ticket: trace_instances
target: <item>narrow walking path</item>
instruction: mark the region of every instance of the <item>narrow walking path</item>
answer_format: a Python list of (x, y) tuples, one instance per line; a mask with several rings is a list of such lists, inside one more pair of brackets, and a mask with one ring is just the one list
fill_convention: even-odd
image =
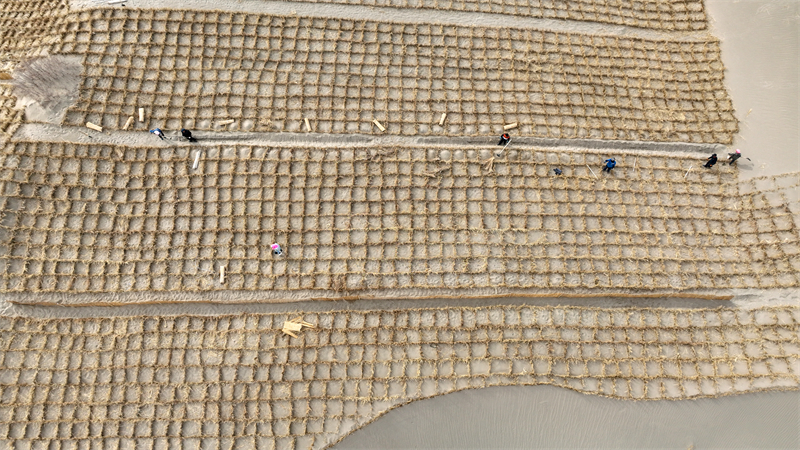
[(693, 42), (703, 42), (714, 38), (707, 30), (699, 31), (664, 31), (583, 21), (537, 18), (491, 13), (405, 8), (398, 8), (289, 1), (242, 0), (236, 1), (196, 0), (130, 0), (110, 6), (107, 1), (93, 0), (73, 0), (70, 7), (74, 10), (79, 10), (102, 7), (121, 8), (136, 8), (165, 10), (172, 9), (206, 11), (218, 11), (284, 15), (295, 15), (304, 17), (348, 19), (400, 23), (437, 24), (538, 29), (545, 31), (583, 33), (619, 37), (635, 37), (648, 39)]

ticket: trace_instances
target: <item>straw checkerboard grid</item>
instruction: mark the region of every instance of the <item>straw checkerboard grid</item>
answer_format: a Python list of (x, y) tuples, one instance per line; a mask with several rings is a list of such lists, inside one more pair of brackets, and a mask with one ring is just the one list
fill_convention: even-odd
[[(373, 133), (373, 119), (382, 122), (390, 134), (421, 135), (483, 135), (499, 132), (506, 123), (519, 122), (519, 134), (551, 138), (580, 138), (729, 143), (738, 127), (724, 82), (718, 41), (681, 42), (516, 29), (417, 24), (402, 24), (212, 12), (106, 9), (82, 12), (50, 52), (84, 54), (85, 74), (78, 103), (67, 112), (66, 124), (83, 125), (87, 120), (109, 128), (119, 128), (142, 107), (147, 108), (147, 127), (213, 129), (220, 121), (233, 119), (237, 123), (225, 129), (272, 131), (304, 131), (303, 121), (308, 118), (317, 133)], [(438, 125), (442, 112), (448, 115), (443, 127)]]
[[(491, 160), (472, 148), (395, 147), (309, 148), (299, 146), (264, 147), (255, 145), (205, 146), (200, 169), (191, 170), (197, 147), (183, 146), (146, 148), (35, 142), (10, 143), (5, 156), (2, 237), (6, 262), (0, 287), (6, 292), (94, 292), (252, 290), (338, 297), (405, 288), (417, 290), (416, 295), (436, 289), (502, 288), (536, 290), (759, 288), (798, 286), (798, 230), (787, 204), (758, 192), (738, 195), (736, 166), (720, 165), (708, 171), (699, 167), (700, 161), (631, 153), (617, 155), (618, 167), (611, 175), (600, 173), (602, 154), (522, 150)], [(279, 242), (287, 254), (274, 258), (269, 248), (273, 242)], [(219, 267), (225, 265), (227, 277), (224, 285), (218, 282)], [(562, 167), (565, 176), (552, 176), (553, 167)]]
[(0, 318), (0, 439), (13, 448), (150, 448), (262, 448), (295, 449), (324, 448), (392, 408), (411, 401), (465, 389), (492, 386), (549, 384), (592, 394), (628, 399), (673, 399), (722, 395), (763, 390), (798, 389), (799, 376), (798, 308), (764, 308), (759, 310), (541, 307), (518, 306), (362, 312), (349, 311), (305, 314), (304, 319), (318, 326), (293, 339), (280, 333), (283, 321), (296, 315), (193, 317), (54, 319)]

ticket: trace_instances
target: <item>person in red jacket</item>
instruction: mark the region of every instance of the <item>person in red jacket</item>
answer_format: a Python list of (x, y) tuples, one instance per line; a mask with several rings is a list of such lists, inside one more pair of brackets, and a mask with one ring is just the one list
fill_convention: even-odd
[(510, 141), (510, 135), (507, 133), (503, 133), (501, 136), (500, 140), (498, 143), (498, 145), (507, 145)]

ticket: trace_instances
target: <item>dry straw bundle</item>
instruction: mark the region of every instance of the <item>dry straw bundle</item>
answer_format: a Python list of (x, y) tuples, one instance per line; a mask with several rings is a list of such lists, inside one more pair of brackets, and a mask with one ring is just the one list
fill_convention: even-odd
[(318, 326), (293, 339), (280, 331), (293, 314), (205, 317), (50, 319), (0, 318), (0, 439), (11, 448), (211, 448), (319, 449), (330, 445), (394, 407), (416, 400), (466, 389), (492, 386), (549, 384), (592, 394), (625, 399), (672, 399), (719, 396), (745, 392), (798, 388), (799, 329), (800, 311), (796, 308), (763, 308), (758, 310), (541, 307), (484, 307), (362, 312), (346, 311), (303, 315), (303, 319)]
[(33, 1), (17, 0), (0, 0), (0, 143), (13, 134), (23, 120), (23, 110), (14, 109), (18, 100), (13, 96), (10, 77), (20, 61), (39, 54), (42, 44), (51, 40), (63, 30), (64, 18), (68, 11), (66, 0), (37, 0)]
[[(84, 54), (86, 71), (78, 104), (69, 111), (65, 123), (81, 126), (88, 121), (107, 128), (121, 128), (139, 105), (153, 105), (151, 118), (169, 128), (211, 129), (219, 119), (235, 119), (238, 129), (273, 131), (302, 131), (305, 118), (314, 122), (315, 133), (372, 133), (377, 119), (390, 134), (482, 135), (500, 132), (503, 123), (519, 123), (520, 134), (554, 138), (581, 138), (728, 143), (738, 128), (724, 83), (718, 40), (683, 42), (518, 29), (416, 24), (403, 24), (213, 12), (135, 10), (126, 8), (95, 10), (76, 14), (70, 31), (63, 34), (51, 52)], [(439, 127), (440, 115), (447, 112), (447, 123)]]
[[(6, 213), (2, 228), (7, 261), (0, 286), (4, 292), (263, 291), (312, 297), (361, 297), (412, 288), (418, 297), (444, 288), (466, 293), (488, 288), (536, 291), (668, 290), (797, 286), (800, 252), (797, 227), (788, 204), (760, 192), (738, 193), (735, 166), (721, 165), (712, 170), (685, 175), (689, 161), (653, 155), (639, 156), (633, 171), (634, 154), (617, 154), (618, 166), (612, 175), (592, 176), (589, 166), (599, 169), (603, 156), (592, 152), (515, 151), (490, 163), (474, 149), (457, 147), (311, 148), (251, 146), (206, 147), (203, 172), (190, 170), (194, 156), (188, 147), (127, 148), (70, 144), (19, 142), (7, 146), (2, 208)], [(269, 252), (271, 243), (278, 241), (287, 253), (278, 259)], [(218, 283), (218, 266), (226, 266), (226, 284)], [(562, 167), (565, 176), (552, 177), (552, 167)]]

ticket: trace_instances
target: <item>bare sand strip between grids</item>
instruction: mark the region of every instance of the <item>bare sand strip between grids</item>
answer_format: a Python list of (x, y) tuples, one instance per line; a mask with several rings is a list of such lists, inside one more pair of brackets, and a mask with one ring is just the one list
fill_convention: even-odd
[[(616, 154), (620, 167), (610, 174), (601, 174), (601, 152), (513, 151), (496, 158), (490, 151), (412, 147), (317, 148), (247, 145), (203, 147), (198, 170), (191, 169), (198, 147), (131, 147), (14, 141), (4, 152), (2, 241), (5, 260), (1, 291), (18, 294), (13, 301), (40, 303), (43, 296), (25, 293), (223, 292), (250, 291), (268, 301), (316, 299), (465, 297), (496, 295), (650, 295), (671, 292), (703, 297), (706, 289), (797, 287), (800, 264), (799, 236), (792, 212), (782, 197), (757, 192), (739, 193), (735, 166), (720, 165), (708, 171), (698, 161), (629, 152)], [(58, 299), (77, 304), (103, 299), (64, 295)], [(286, 253), (275, 257), (268, 246), (279, 241)], [(563, 168), (564, 176), (553, 176), (553, 167)]]
[[(360, 134), (345, 135), (308, 132), (289, 133), (194, 131), (193, 135), (199, 142), (189, 144), (177, 130), (164, 129), (166, 140), (161, 142), (149, 132), (106, 129), (101, 132), (95, 132), (84, 127), (43, 123), (26, 123), (21, 125), (14, 136), (15, 141), (44, 142), (63, 142), (96, 145), (153, 146), (162, 145), (166, 146), (189, 145), (193, 148), (211, 146), (241, 144), (275, 146), (297, 146), (305, 148), (346, 147), (427, 146), (438, 149), (467, 149), (497, 151), (497, 136), (464, 137), (452, 136), (395, 136)], [(643, 158), (652, 155), (665, 156), (666, 151), (672, 153), (674, 158), (694, 158), (700, 153), (706, 155), (715, 152), (723, 154), (727, 147), (720, 144), (701, 144), (678, 142), (629, 141), (618, 140), (537, 138), (528, 136), (518, 137), (514, 136), (508, 151), (552, 149), (568, 151), (595, 152), (614, 154), (634, 151)]]
[[(377, 301), (393, 299), (400, 303), (430, 300), (440, 301), (461, 300), (503, 300), (511, 298), (519, 300), (543, 300), (557, 304), (561, 298), (569, 302), (587, 300), (637, 301), (641, 304), (650, 304), (654, 300), (686, 301), (694, 304), (701, 302), (706, 307), (733, 300), (735, 295), (709, 291), (675, 292), (666, 291), (638, 294), (609, 291), (594, 293), (549, 292), (529, 293), (522, 290), (496, 289), (487, 290), (475, 289), (466, 294), (458, 291), (430, 289), (424, 291), (396, 289), (370, 293), (361, 293), (348, 296), (337, 295), (317, 297), (315, 291), (300, 291), (280, 293), (272, 292), (251, 292), (245, 291), (190, 293), (160, 292), (115, 293), (103, 294), (86, 293), (74, 294), (52, 293), (4, 293), (4, 301), (11, 306), (6, 312), (18, 311), (23, 314), (3, 314), (28, 316), (26, 307), (55, 307), (61, 310), (58, 315), (71, 316), (63, 307), (80, 308), (92, 307), (112, 308), (136, 305), (156, 307), (185, 304), (203, 307), (210, 305), (243, 306), (258, 304), (295, 304), (299, 302), (312, 303), (338, 303), (343, 301), (366, 300)], [(51, 316), (45, 312), (44, 317)]]
[(800, 382), (799, 308), (768, 308), (746, 311), (722, 308), (697, 310), (673, 309), (546, 307), (441, 308), (398, 311), (307, 313), (300, 317), (316, 326), (291, 339), (279, 331), (292, 314), (239, 315), (216, 317), (145, 317), (49, 320), (0, 318), (0, 438), (10, 445), (43, 448), (67, 444), (119, 448), (134, 445), (150, 448), (219, 448), (235, 444), (253, 448), (323, 449), (389, 410), (409, 402), (466, 389), (508, 385), (554, 385), (585, 393), (624, 399), (645, 400), (714, 397), (756, 391), (797, 389)]
[[(553, 4), (554, 8), (543, 11), (540, 15), (513, 14), (510, 10), (515, 8), (511, 5), (502, 5), (505, 11), (475, 12), (456, 7), (452, 8), (399, 7), (366, 5), (362, 2), (350, 2), (346, 4), (338, 0), (304, 1), (255, 1), (223, 3), (203, 0), (174, 1), (142, 0), (128, 0), (125, 7), (93, 3), (86, 4), (80, 1), (71, 1), (71, 10), (78, 11), (102, 8), (117, 9), (183, 10), (228, 12), (358, 20), (370, 20), (414, 24), (444, 24), (470, 26), (504, 26), (566, 32), (581, 32), (600, 35), (633, 36), (652, 39), (708, 40), (706, 15), (702, 8), (702, 1), (691, 0), (701, 11), (690, 13), (694, 17), (688, 21), (680, 20), (688, 16), (680, 13), (664, 17), (659, 23), (653, 23), (643, 14), (634, 12), (627, 18), (609, 18), (605, 20), (593, 20), (588, 17), (578, 17), (575, 9), (569, 8), (570, 17), (554, 18), (553, 14), (559, 14), (556, 9), (567, 5)], [(497, 3), (477, 2), (482, 7), (498, 7)]]

